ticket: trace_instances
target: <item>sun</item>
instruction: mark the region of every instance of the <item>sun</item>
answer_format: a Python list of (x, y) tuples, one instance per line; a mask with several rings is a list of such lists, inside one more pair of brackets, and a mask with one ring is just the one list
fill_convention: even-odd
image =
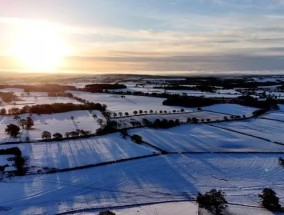
[(24, 27), (15, 38), (13, 45), (12, 53), (21, 63), (25, 68), (39, 70), (49, 70), (54, 69), (59, 66), (62, 59), (67, 53), (67, 49), (64, 40), (60, 34), (56, 29), (51, 27), (47, 25), (39, 24), (32, 24)]

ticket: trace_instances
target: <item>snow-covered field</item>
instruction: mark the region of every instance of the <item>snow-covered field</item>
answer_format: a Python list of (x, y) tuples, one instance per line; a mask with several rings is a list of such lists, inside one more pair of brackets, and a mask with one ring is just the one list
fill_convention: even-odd
[(24, 92), (24, 90), (19, 88), (2, 88), (4, 89), (0, 89), (0, 92), (11, 92), (15, 94), (15, 95), (19, 95), (19, 96), (23, 94)]
[[(13, 145), (13, 147), (19, 147), (21, 150), (23, 155), (29, 157), (29, 166), (39, 167), (38, 169), (44, 167), (62, 169), (82, 166), (110, 161), (112, 161), (152, 154), (156, 151), (142, 145), (138, 145), (134, 143), (129, 139), (124, 139), (117, 133), (109, 135), (95, 137), (84, 139), (69, 140), (50, 142), (39, 142), (27, 144), (21, 144)], [(0, 149), (9, 148), (12, 146), (10, 145), (0, 145)]]
[(151, 129), (145, 128), (141, 129), (133, 129), (129, 131), (129, 134), (138, 134), (142, 136), (144, 141), (148, 142), (166, 151), (171, 152), (284, 152), (284, 146), (272, 143), (252, 137), (236, 133), (213, 127), (206, 125), (185, 125), (181, 126), (168, 129)]
[[(29, 157), (28, 164), (30, 168), (27, 175), (22, 177), (5, 177), (0, 182), (0, 190), (5, 195), (0, 195), (0, 214), (53, 214), (73, 211), (77, 214), (96, 214), (103, 208), (110, 209), (119, 215), (198, 214), (198, 207), (196, 203), (189, 202), (161, 203), (168, 201), (194, 200), (198, 192), (204, 193), (214, 188), (224, 190), (228, 203), (236, 203), (241, 205), (230, 205), (229, 210), (232, 214), (271, 214), (259, 206), (259, 195), (265, 186), (274, 189), (284, 205), (284, 168), (279, 164), (278, 157), (284, 157), (284, 146), (273, 142), (284, 143), (284, 122), (278, 122), (284, 119), (284, 105), (280, 105), (280, 111), (272, 111), (262, 116), (270, 119), (262, 118), (204, 124), (187, 124), (167, 129), (136, 128), (127, 130), (130, 135), (137, 134), (141, 135), (144, 141), (150, 143), (136, 144), (131, 141), (130, 137), (124, 138), (118, 133), (69, 140), (10, 144), (0, 144), (0, 149), (19, 147), (23, 155)], [(232, 104), (221, 104), (204, 107), (199, 111), (195, 108), (183, 108), (185, 113), (169, 114), (174, 110), (181, 110), (183, 107), (166, 106), (162, 105), (164, 98), (84, 92), (80, 91), (68, 91), (74, 95), (88, 101), (107, 105), (107, 109), (115, 113), (128, 112), (130, 116), (111, 118), (126, 128), (132, 127), (131, 122), (142, 122), (145, 117), (152, 122), (156, 119), (178, 120), (185, 123), (188, 118), (195, 117), (206, 122), (222, 120), (230, 115), (251, 116), (255, 108)], [(18, 122), (11, 116), (0, 116), (0, 142), (22, 142), (40, 139), (43, 131), (48, 131), (52, 134), (59, 132), (63, 135), (68, 131), (85, 130), (94, 133), (101, 126), (97, 119), (106, 120), (99, 111), (74, 111), (65, 113), (53, 114), (31, 115), (35, 125), (32, 130), (24, 130), (19, 138), (13, 139), (5, 134), (5, 125)], [(0, 92), (13, 92), (23, 100), (5, 106), (6, 109), (27, 105), (61, 103), (80, 103), (76, 100), (65, 97), (48, 97), (46, 92), (26, 93), (19, 89), (2, 89)], [(185, 93), (190, 96), (235, 98), (241, 95), (238, 91), (219, 89), (214, 93), (186, 90), (167, 90), (167, 93)], [(140, 87), (133, 82), (127, 85), (129, 91), (155, 92), (164, 93), (164, 89), (153, 89), (154, 83)], [(0, 165), (12, 163), (6, 159), (13, 155), (0, 155)], [(65, 171), (49, 174), (39, 174), (54, 168)], [(147, 110), (147, 114), (134, 116), (132, 111)], [(154, 146), (168, 152), (168, 154), (162, 154)], [(258, 207), (244, 207), (242, 204)], [(165, 110), (168, 114), (158, 114)], [(73, 85), (81, 86), (84, 82)], [(151, 109), (154, 114), (148, 114)], [(26, 114), (20, 118), (27, 118)]]
[(279, 98), (283, 99), (284, 95), (284, 92), (269, 92), (269, 95), (274, 96), (278, 98)]
[(279, 106), (279, 110), (284, 112), (284, 105), (282, 104), (277, 105)]
[(12, 92), (16, 95), (18, 96), (19, 100), (11, 103), (7, 104), (0, 105), (0, 108), (4, 108), (7, 110), (13, 108), (21, 108), (27, 105), (31, 106), (32, 105), (49, 104), (60, 103), (67, 103), (80, 104), (82, 103), (72, 98), (59, 96), (57, 97), (49, 97), (47, 92), (24, 92), (24, 90), (19, 88), (3, 88), (5, 89), (0, 89), (0, 92)]
[[(9, 158), (13, 158), (15, 156), (11, 154), (7, 154), (9, 155), (0, 155), (0, 166), (3, 166), (7, 164), (7, 165), (11, 166), (13, 163), (13, 162), (8, 160)], [(10, 148), (9, 146), (8, 148)]]
[(81, 103), (74, 99), (66, 97), (57, 97), (39, 96), (21, 96), (19, 101), (11, 102), (13, 103), (9, 104), (0, 105), (0, 108), (4, 108), (7, 110), (13, 108), (21, 108), (25, 106), (26, 105), (32, 106), (33, 105), (47, 104), (62, 103), (66, 103), (81, 104)]
[(199, 90), (167, 90), (156, 88), (158, 89), (152, 88), (155, 86), (153, 85), (147, 85), (143, 87), (137, 87), (136, 84), (130, 85), (128, 84), (126, 89), (109, 90), (111, 91), (109, 92), (125, 92), (129, 91), (130, 92), (134, 92), (153, 93), (161, 94), (166, 92), (168, 94), (177, 94), (182, 95), (187, 94), (185, 95), (191, 96), (213, 98), (235, 98), (241, 96), (241, 93), (238, 92), (234, 90), (218, 90), (214, 93), (198, 91)]
[[(160, 215), (171, 215), (175, 214), (180, 215), (198, 215), (198, 206), (195, 202), (191, 202), (187, 201), (188, 202), (183, 202), (165, 203), (146, 205), (145, 205), (134, 207), (129, 208), (112, 210), (116, 215)], [(78, 213), (76, 214), (85, 215), (93, 215), (98, 213), (100, 211), (89, 211), (91, 212), (86, 212)]]
[(210, 121), (224, 120), (224, 116), (225, 116), (230, 119), (230, 115), (226, 114), (222, 114), (204, 111), (196, 111), (192, 112), (184, 113), (169, 114), (165, 114), (141, 115), (126, 117), (112, 118), (112, 120), (116, 120), (119, 124), (119, 128), (128, 128), (134, 126), (130, 123), (133, 122), (140, 122), (143, 126), (143, 119), (147, 119), (152, 122), (153, 122), (157, 119), (162, 120), (164, 119), (169, 120), (177, 120), (177, 119), (182, 123), (188, 122), (187, 121), (187, 119), (190, 118), (196, 117), (197, 119), (207, 121), (207, 119), (210, 119)]
[(203, 107), (202, 110), (206, 110), (211, 111), (228, 114), (233, 115), (238, 115), (243, 116), (241, 115), (251, 116), (253, 112), (257, 110), (257, 108), (245, 106), (240, 105), (236, 104), (215, 104), (217, 105), (206, 106), (208, 107)]
[[(91, 133), (95, 133), (100, 126), (97, 121), (98, 118), (103, 119), (101, 112), (97, 111), (92, 111), (92, 114), (88, 111), (73, 111), (69, 112), (53, 114), (45, 114), (37, 115), (33, 114), (32, 117), (34, 124), (33, 128), (30, 130), (23, 130), (21, 135), (17, 138), (11, 138), (5, 133), (5, 129), (7, 125), (11, 123), (13, 124), (17, 124), (17, 120), (15, 120), (13, 116), (0, 116), (0, 142), (5, 142), (26, 141), (26, 137), (28, 137), (32, 140), (37, 140), (41, 139), (42, 131), (48, 131), (52, 134), (59, 132), (64, 136), (66, 132), (76, 131), (77, 129), (90, 131)], [(18, 115), (23, 119), (29, 115), (25, 114), (21, 114), (23, 115)], [(93, 118), (93, 114), (97, 114), (97, 118)], [(72, 115), (74, 118), (74, 120), (71, 119)]]
[(273, 76), (269, 77), (254, 77), (252, 78), (254, 81), (262, 83), (267, 82), (279, 82), (283, 81), (283, 77), (281, 76)]
[(270, 119), (279, 120), (283, 121), (284, 123), (284, 112), (276, 111), (272, 111), (274, 112), (270, 112), (262, 116), (262, 117)]
[(249, 207), (245, 206), (229, 205), (228, 209), (229, 213), (229, 214), (238, 215), (244, 215), (242, 214), (249, 215), (282, 215), (282, 213), (280, 212), (272, 212), (260, 206), (261, 207)]
[(198, 192), (204, 193), (213, 188), (221, 189), (227, 194), (226, 198), (229, 202), (252, 205), (259, 205), (259, 200), (258, 195), (264, 187), (269, 187), (276, 191), (280, 199), (280, 203), (284, 203), (284, 169), (278, 163), (279, 154), (271, 155), (251, 154), (232, 154), (228, 155), (214, 154), (202, 154), (195, 155), (192, 154), (188, 155), (168, 155), (137, 160), (105, 166), (45, 175), (35, 175), (5, 179), (0, 185), (0, 191), (6, 194), (0, 198), (1, 214), (54, 214), (67, 211), (90, 208), (112, 207), (126, 205), (144, 203), (152, 203), (164, 201), (187, 200), (196, 196)]
[[(106, 104), (109, 110), (115, 112), (123, 112), (123, 113), (127, 112), (131, 114), (132, 114), (132, 112), (136, 110), (137, 111), (141, 110), (150, 112), (148, 111), (152, 110), (154, 111), (167, 110), (165, 111), (179, 110), (182, 108), (180, 107), (169, 106), (165, 106), (161, 103), (166, 99), (160, 98), (151, 97), (137, 96), (127, 95), (123, 97), (119, 95), (112, 94), (92, 93), (76, 91), (69, 91), (67, 92), (71, 92), (74, 96), (79, 97), (88, 101), (96, 103)], [(187, 111), (191, 111), (191, 109), (189, 108), (183, 108)]]
[(276, 121), (264, 119), (253, 119), (249, 120), (243, 121), (228, 122), (224, 122), (216, 124), (216, 125), (220, 127), (227, 128), (237, 131), (252, 135), (263, 138), (265, 138), (272, 141), (276, 141), (284, 144), (284, 123)]

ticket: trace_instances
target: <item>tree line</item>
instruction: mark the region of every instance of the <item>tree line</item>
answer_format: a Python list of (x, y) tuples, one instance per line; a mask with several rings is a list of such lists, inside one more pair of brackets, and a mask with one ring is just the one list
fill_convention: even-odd
[(121, 89), (125, 89), (127, 88), (126, 85), (120, 84), (88, 84), (90, 85), (86, 85), (83, 90), (89, 92), (103, 92), (105, 90), (112, 90)]
[(88, 102), (83, 104), (63, 103), (45, 104), (29, 106), (27, 105), (21, 108), (19, 108), (15, 107), (8, 110), (8, 111), (4, 108), (0, 109), (0, 115), (8, 115), (6, 114), (12, 115), (23, 114), (27, 113), (34, 114), (49, 114), (66, 112), (80, 110), (98, 110), (104, 112), (106, 111), (107, 106), (103, 104), (97, 103)]
[(10, 92), (0, 92), (0, 97), (3, 102), (8, 103), (15, 101), (18, 101), (18, 98), (14, 93)]
[(277, 104), (279, 104), (277, 100), (270, 98), (265, 99), (267, 100), (261, 101), (260, 101), (256, 98), (254, 98), (250, 96), (242, 96), (235, 98), (228, 99), (220, 98), (208, 98), (202, 97), (186, 96), (175, 95), (168, 97), (163, 103), (163, 105), (173, 106), (190, 107), (190, 108), (195, 107), (199, 107), (208, 106), (216, 104), (227, 103), (237, 104), (246, 106), (250, 106), (265, 109), (276, 109), (278, 108)]
[(26, 92), (60, 92), (64, 92), (68, 90), (74, 90), (78, 89), (74, 86), (65, 86), (57, 84), (45, 84), (27, 85), (19, 85), (15, 84), (17, 85), (0, 85), (0, 89), (11, 88), (17, 88), (22, 89)]

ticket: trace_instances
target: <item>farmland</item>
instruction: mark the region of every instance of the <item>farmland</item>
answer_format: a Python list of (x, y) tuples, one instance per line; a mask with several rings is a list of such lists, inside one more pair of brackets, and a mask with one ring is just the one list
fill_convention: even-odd
[[(206, 213), (195, 201), (199, 193), (204, 193), (214, 189), (223, 191), (228, 202), (227, 213), (242, 214), (247, 211), (251, 214), (272, 214), (259, 203), (259, 195), (267, 186), (276, 192), (281, 204), (284, 205), (284, 169), (280, 162), (284, 155), (284, 115), (281, 97), (277, 96), (276, 89), (259, 87), (255, 90), (238, 87), (229, 89), (218, 86), (209, 87), (208, 91), (201, 91), (197, 79), (194, 85), (190, 79), (152, 79), (126, 80), (122, 79), (121, 84), (127, 87), (122, 90), (99, 90), (103, 92), (89, 92), (85, 85), (93, 83), (89, 80), (65, 81), (76, 89), (59, 92), (27, 92), (23, 89), (16, 87), (0, 89), (4, 93), (13, 93), (19, 99), (11, 102), (1, 102), (1, 108), (7, 109), (25, 106), (27, 112), (21, 113), (1, 112), (0, 121), (0, 189), (6, 196), (0, 198), (0, 214), (97, 214), (103, 210), (110, 210), (118, 214), (140, 214), (144, 215), (182, 213), (186, 210), (191, 214)], [(74, 110), (67, 105), (58, 112), (46, 113), (47, 109), (38, 109), (39, 113), (29, 113), (29, 106), (46, 105), (50, 108), (59, 103), (83, 104), (84, 109)], [(200, 97), (206, 104), (209, 97), (211, 105), (197, 106), (193, 104), (188, 106), (164, 105), (164, 101), (175, 96), (181, 101)], [(6, 130), (12, 124), (19, 128), (18, 133), (14, 136)], [(20, 160), (24, 171), (20, 173), (21, 166), (15, 164)], [(112, 86), (108, 79), (104, 86)], [(237, 80), (236, 84), (243, 85), (247, 84)], [(27, 120), (34, 122), (27, 127)], [(163, 88), (172, 88), (176, 90), (168, 90)], [(248, 100), (250, 105), (245, 105)]]

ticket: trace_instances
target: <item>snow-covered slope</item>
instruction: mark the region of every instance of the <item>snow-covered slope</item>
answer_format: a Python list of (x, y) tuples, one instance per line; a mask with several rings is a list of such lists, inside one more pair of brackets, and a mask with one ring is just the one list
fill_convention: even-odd
[[(89, 131), (94, 134), (100, 126), (97, 121), (97, 118), (104, 119), (100, 111), (92, 111), (91, 113), (88, 111), (72, 111), (70, 112), (61, 113), (53, 114), (44, 114), (38, 115), (34, 114), (31, 116), (34, 122), (34, 125), (31, 130), (23, 130), (18, 138), (11, 138), (5, 133), (5, 129), (7, 125), (11, 123), (13, 124), (17, 124), (17, 120), (12, 116), (0, 116), (0, 142), (10, 142), (21, 141), (26, 142), (26, 137), (28, 137), (32, 140), (40, 140), (43, 131), (48, 131), (52, 134), (59, 132), (64, 136), (66, 132), (76, 131), (77, 129)], [(18, 116), (24, 120), (29, 114), (22, 114)], [(96, 114), (96, 118), (93, 117), (93, 114)]]
[[(109, 110), (115, 112), (128, 112), (132, 114), (133, 110), (140, 111), (138, 110), (148, 111), (152, 110), (155, 111), (166, 110), (168, 111), (176, 109), (181, 109), (181, 107), (177, 107), (165, 106), (161, 103), (166, 99), (161, 98), (151, 97), (139, 96), (125, 95), (125, 97), (123, 97), (119, 95), (112, 94), (92, 93), (76, 91), (67, 91), (70, 92), (75, 96), (79, 97), (88, 101), (97, 103), (106, 104)], [(186, 110), (191, 111), (191, 109), (189, 108), (185, 108)]]
[(169, 129), (151, 129), (147, 128), (139, 129), (134, 129), (129, 131), (130, 134), (138, 134), (142, 136), (145, 141), (155, 145), (166, 151), (171, 152), (253, 152), (284, 152), (284, 146), (273, 143), (263, 140), (252, 137), (218, 128), (213, 127), (206, 125), (185, 125)]
[(144, 203), (151, 203), (164, 201), (187, 200), (196, 196), (198, 192), (204, 193), (213, 188), (221, 189), (227, 194), (226, 199), (230, 202), (251, 205), (259, 205), (259, 200), (258, 195), (264, 187), (269, 187), (276, 191), (283, 205), (284, 198), (284, 184), (283, 180), (284, 170), (278, 163), (279, 154), (271, 155), (230, 154), (232, 155), (213, 154), (195, 155), (168, 155), (121, 163), (111, 165), (53, 174), (45, 175), (35, 175), (8, 179), (0, 184), (0, 191), (6, 195), (1, 195), (0, 202), (1, 208), (5, 208), (7, 211), (1, 211), (2, 214), (53, 214), (66, 211), (90, 208), (113, 207), (117, 206)]
[(234, 115), (241, 115), (251, 116), (254, 111), (258, 109), (257, 108), (249, 107), (236, 104), (217, 104), (215, 105), (204, 107), (201, 109), (211, 111), (222, 113)]
[(36, 169), (40, 169), (44, 167), (61, 169), (77, 167), (111, 161), (153, 154), (155, 151), (147, 147), (133, 143), (130, 139), (123, 139), (118, 132), (110, 135), (81, 139), (60, 141), (48, 142), (39, 142), (27, 144), (5, 145), (0, 145), (0, 149), (15, 147), (19, 147), (24, 155), (29, 157), (29, 165), (34, 167), (30, 170)]
[(252, 119), (250, 120), (234, 122), (224, 122), (216, 124), (217, 126), (230, 129), (248, 134), (267, 139), (272, 141), (276, 141), (284, 144), (284, 122), (275, 121), (271, 120), (263, 119)]

